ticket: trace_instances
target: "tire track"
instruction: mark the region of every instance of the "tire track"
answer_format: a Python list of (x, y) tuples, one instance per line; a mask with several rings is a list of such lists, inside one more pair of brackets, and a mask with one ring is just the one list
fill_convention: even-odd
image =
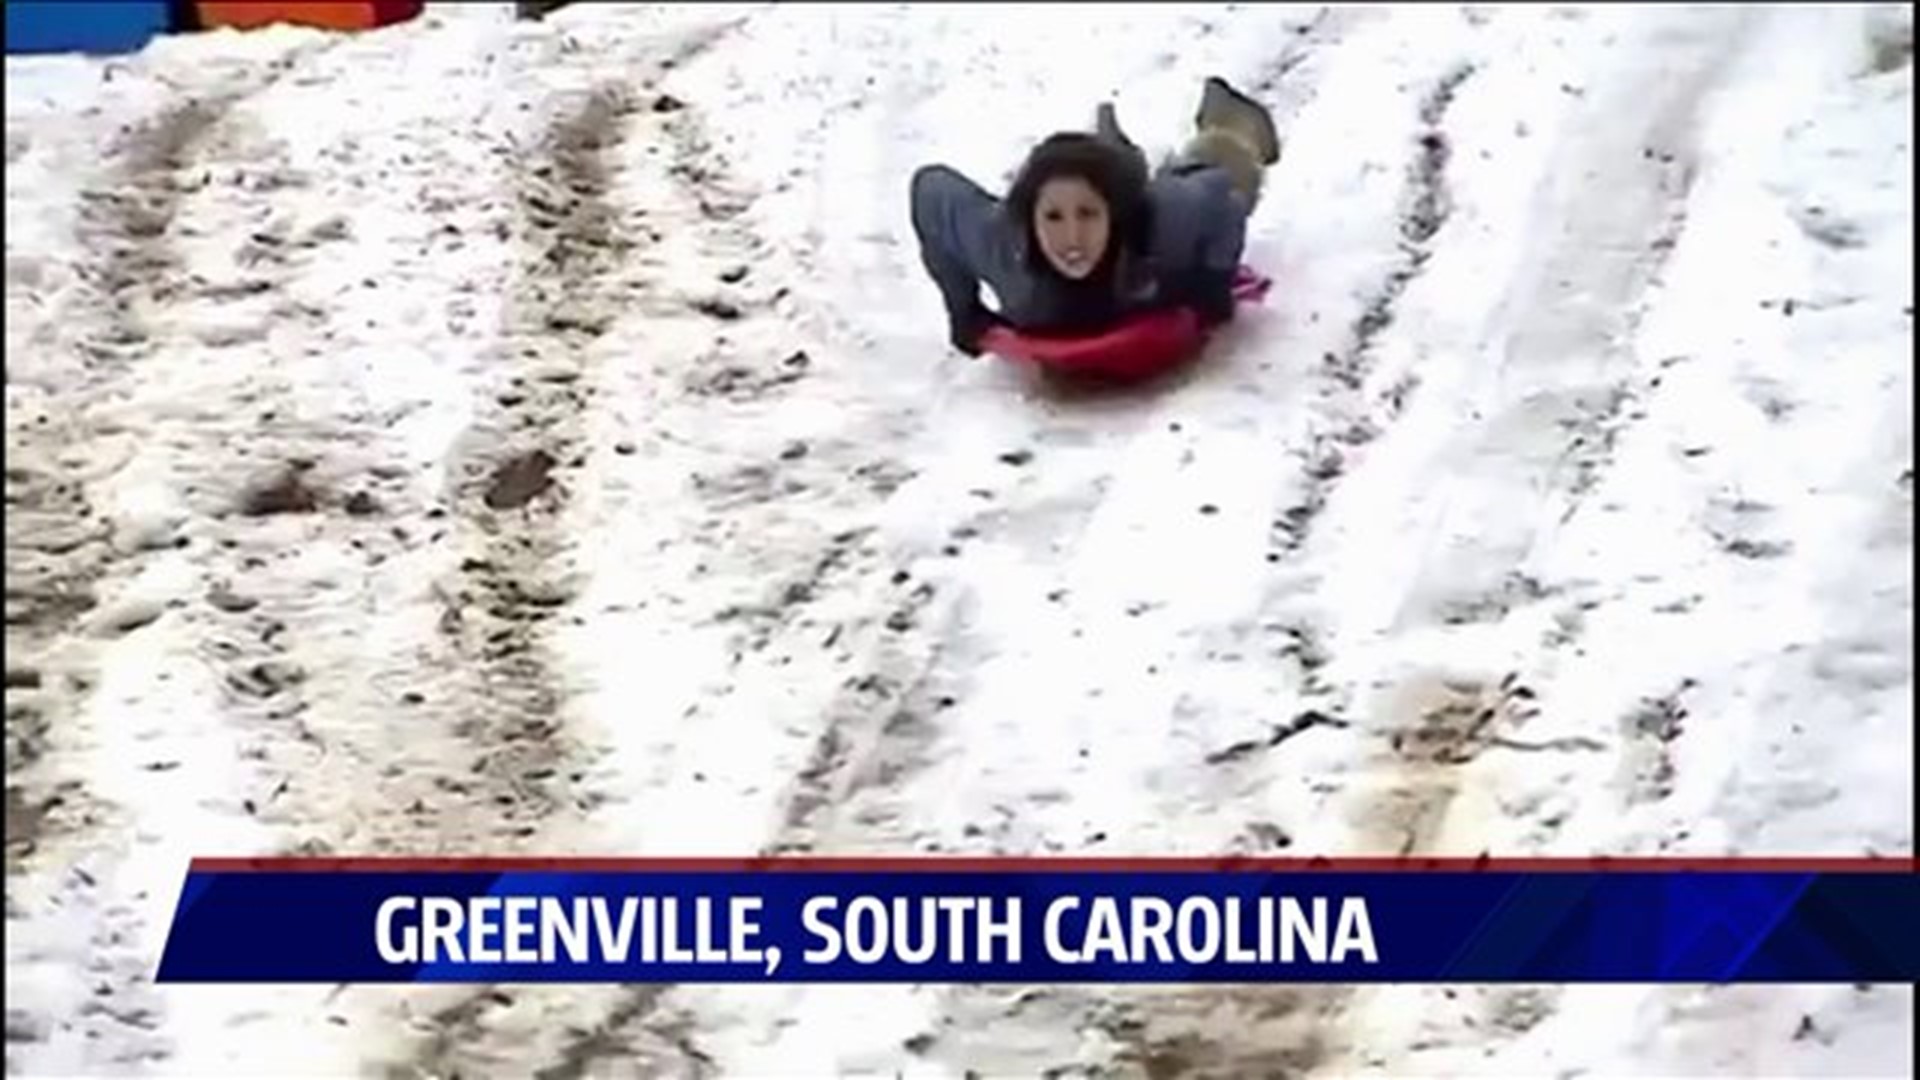
[[(453, 732), (471, 754), (470, 779), (441, 783), (468, 840), (511, 851), (537, 836), (543, 819), (579, 799), (572, 786), (582, 774), (586, 753), (564, 725), (570, 687), (559, 672), (550, 633), (575, 590), (566, 515), (571, 496), (565, 472), (582, 464), (594, 345), (614, 319), (605, 282), (635, 246), (612, 202), (608, 153), (629, 135), (630, 99), (615, 83), (591, 88), (548, 124), (515, 181), (522, 250), (509, 307), (502, 381), (462, 441), (468, 448), (451, 466), (458, 546), (468, 551), (455, 578), (442, 586), (441, 634), (476, 685)], [(470, 1047), (485, 1035), (488, 1013), (515, 1002), (512, 993), (489, 986), (465, 994), (427, 1017), (428, 1040), (409, 1064), (388, 1068), (392, 1076), (457, 1076), (473, 1065)]]
[[(661, 741), (673, 747), (670, 770), (698, 782), (717, 727), (736, 726), (745, 711), (734, 688), (762, 688), (778, 702), (782, 686), (810, 699), (826, 690), (824, 701), (754, 754), (795, 759), (793, 788), (773, 796), (768, 810), (777, 834), (762, 850), (807, 850), (840, 810), (828, 787), (864, 788), (872, 773), (843, 783), (848, 757), (880, 774), (907, 766), (895, 757), (879, 763), (860, 753), (877, 725), (893, 736), (939, 706), (924, 677), (934, 663), (924, 644), (939, 633), (925, 625), (936, 599), (930, 583), (916, 579), (878, 546), (874, 518), (914, 473), (893, 458), (875, 455), (866, 413), (846, 414), (845, 389), (817, 376), (809, 349), (793, 347), (800, 334), (786, 284), (757, 263), (767, 249), (749, 214), (756, 198), (733, 173), (698, 104), (649, 87), (644, 93), (668, 152), (656, 166), (671, 192), (650, 215), (664, 239), (649, 255), (664, 277), (638, 299), (649, 315), (650, 338), (689, 346), (669, 363), (655, 359), (650, 381), (668, 388), (653, 419), (654, 438), (681, 447), (698, 511), (665, 545), (689, 545), (700, 554), (681, 596), (720, 602), (694, 615), (725, 644), (724, 684), (700, 696)], [(565, 1040), (537, 1073), (556, 1080), (594, 1074), (611, 1057), (640, 1058), (650, 1069), (688, 1075), (710, 1074), (716, 1066), (694, 1041), (700, 1006), (666, 986), (641, 986), (618, 991), (591, 1025), (572, 1013)], [(830, 438), (795, 440), (772, 429), (723, 455), (670, 434), (721, 417), (743, 424), (828, 399), (841, 411)], [(788, 668), (796, 656), (833, 652), (832, 665), (805, 677)], [(642, 352), (667, 358), (675, 351), (662, 347)], [(705, 277), (718, 287), (690, 284)]]
[[(40, 407), (16, 411), (10, 384), (5, 499), (7, 674), (7, 864), (10, 880), (41, 842), (47, 829), (90, 815), (80, 778), (46, 782), (30, 773), (94, 683), (83, 653), (70, 645), (84, 617), (97, 608), (99, 582), (117, 573), (116, 562), (175, 539), (165, 535), (132, 536), (104, 515), (91, 494), (85, 458), (73, 452), (94, 442), (97, 422), (84, 408), (77, 412)], [(79, 270), (84, 288), (71, 313), (62, 313), (57, 324), (75, 334), (71, 349), (81, 362), (72, 374), (55, 376), (67, 400), (91, 401), (157, 350), (146, 309), (162, 300), (156, 283), (180, 265), (168, 234), (185, 189), (181, 171), (232, 100), (186, 101), (124, 131), (104, 155), (117, 165), (79, 195), (81, 210), (77, 226), (82, 249), (99, 253), (98, 261)]]
[[(600, 343), (619, 317), (637, 307), (649, 320), (688, 316), (668, 303), (669, 282), (654, 278), (662, 249), (692, 237), (730, 263), (750, 256), (753, 246), (736, 220), (749, 202), (706, 162), (707, 147), (687, 104), (658, 91), (662, 76), (711, 46), (736, 23), (698, 29), (591, 89), (546, 128), (538, 158), (516, 178), (524, 247), (511, 305), (509, 373), (492, 394), (487, 417), (467, 433), (453, 493), (469, 555), (458, 578), (443, 587), (442, 633), (477, 674), (482, 705), (457, 730), (475, 751), (472, 786), (461, 785), (473, 819), (497, 818), (495, 846), (528, 844), (557, 810), (590, 810), (605, 798), (580, 787), (595, 756), (563, 722), (574, 689), (560, 672), (560, 625), (586, 578), (569, 532), (576, 472), (588, 463), (591, 412), (605, 384), (596, 364), (613, 353)], [(503, 1066), (553, 1080), (590, 1074), (604, 1057), (641, 1057), (663, 1072), (701, 1067), (686, 1024), (660, 1018), (670, 987), (650, 986), (554, 993), (480, 988), (425, 1017), (428, 1039), (409, 1061), (386, 1070), (393, 1076), (448, 1076)], [(724, 350), (724, 344), (688, 364), (665, 349), (639, 349), (661, 386), (680, 386), (688, 401), (723, 406), (777, 392), (805, 372), (804, 352), (764, 380), (743, 368), (707, 387), (701, 365)], [(615, 202), (622, 146), (641, 133), (662, 135), (671, 160), (656, 167), (695, 211), (693, 228), (680, 233), (658, 223), (667, 207), (624, 208)], [(734, 323), (763, 306), (705, 293), (683, 303), (698, 319)], [(757, 501), (751, 477), (715, 485), (720, 500)], [(728, 534), (738, 501), (719, 507), (701, 534)], [(543, 1028), (530, 1048), (511, 1033), (531, 1014)]]
[[(690, 529), (705, 553), (695, 571), (717, 589), (749, 581), (760, 595), (721, 605), (708, 622), (729, 629), (729, 685), (779, 684), (787, 661), (800, 650), (838, 649), (853, 668), (841, 698), (828, 708), (827, 730), (836, 733), (860, 700), (891, 697), (910, 671), (888, 674), (892, 666), (863, 660), (875, 635), (900, 635), (910, 628), (912, 604), (887, 606), (869, 616), (860, 613), (868, 598), (847, 609), (843, 598), (895, 590), (865, 521), (911, 475), (890, 459), (872, 459), (854, 438), (823, 445), (778, 440), (772, 436), (759, 461), (695, 463), (690, 481), (706, 512)], [(806, 391), (812, 371), (809, 352), (771, 343), (788, 336), (781, 302), (787, 293), (748, 266), (764, 247), (747, 220), (752, 197), (730, 173), (695, 104), (662, 93), (649, 108), (672, 151), (662, 169), (692, 226), (679, 261), (716, 264), (721, 289), (689, 289), (676, 278), (677, 298), (649, 297), (664, 319), (698, 318), (713, 325), (689, 370), (661, 367), (656, 373), (693, 417), (753, 414)], [(697, 1028), (691, 1007), (677, 1003), (671, 987), (648, 985), (623, 989), (592, 1026), (571, 1024), (569, 1037), (536, 1073), (543, 1080), (577, 1080), (616, 1056), (674, 1075), (711, 1076), (717, 1066), (693, 1041)], [(718, 700), (694, 706), (682, 722), (707, 726), (718, 721), (706, 712), (727, 707)], [(833, 507), (820, 506), (822, 492), (838, 489)]]
[[(330, 216), (304, 223), (282, 213), (256, 229), (247, 225), (278, 192), (306, 188), (311, 179), (294, 165), (289, 141), (236, 113), (223, 127), (217, 159), (228, 178), (204, 200), (198, 234), (242, 237), (223, 264), (188, 276), (173, 311), (195, 324), (196, 349), (191, 365), (205, 395), (219, 397), (165, 436), (167, 477), (204, 527), (202, 555), (196, 559), (202, 605), (185, 616), (201, 636), (196, 655), (215, 677), (213, 709), (245, 742), (241, 753), (256, 764), (239, 807), (246, 815), (293, 832), (282, 844), (289, 854), (323, 854), (332, 850), (320, 827), (290, 809), (316, 780), (308, 761), (334, 752), (327, 726), (327, 691), (311, 686), (305, 662), (331, 614), (313, 579), (285, 567), (348, 536), (343, 545), (361, 552), (382, 504), (343, 459), (344, 451), (373, 441), (351, 407), (329, 415), (314, 406), (331, 391), (310, 359), (326, 355), (339, 311), (302, 297), (301, 283), (334, 255), (327, 248), (350, 235), (346, 217)], [(262, 349), (289, 361), (264, 370), (252, 361)], [(209, 391), (207, 381), (232, 380)], [(288, 543), (302, 533), (309, 543)]]
[[(635, 246), (612, 203), (608, 153), (627, 137), (631, 102), (616, 84), (593, 87), (548, 125), (515, 178), (521, 264), (509, 303), (503, 379), (463, 440), (469, 449), (450, 468), (460, 547), (470, 553), (442, 589), (441, 633), (476, 685), (453, 732), (472, 755), (469, 780), (443, 780), (452, 804), (439, 812), (456, 818), (468, 840), (504, 850), (522, 846), (540, 834), (541, 820), (578, 801), (569, 789), (583, 771), (585, 752), (563, 724), (570, 687), (561, 675), (549, 635), (576, 587), (568, 558), (566, 471), (582, 464), (593, 344), (613, 323), (605, 281)], [(428, 1017), (428, 1039), (411, 1064), (389, 1069), (391, 1076), (456, 1076), (471, 1065), (467, 1047), (485, 1035), (488, 1012), (513, 1002), (514, 996), (490, 986), (465, 994)]]
[(479, 814), (497, 819), (496, 833), (517, 842), (533, 836), (541, 819), (570, 800), (562, 773), (580, 762), (581, 751), (561, 724), (569, 689), (557, 672), (547, 632), (572, 595), (574, 570), (567, 561), (568, 472), (584, 463), (583, 418), (590, 405), (593, 344), (613, 320), (602, 278), (619, 265), (633, 245), (610, 200), (606, 152), (626, 136), (625, 118), (632, 110), (616, 86), (597, 87), (547, 129), (534, 162), (518, 180), (523, 264), (509, 304), (505, 385), (496, 388), (486, 410), (463, 441), (471, 448), (451, 466), (458, 545), (471, 552), (445, 590), (441, 630), (476, 681), (477, 708), (455, 728), (475, 749), (471, 801), (493, 805)]
[[(199, 168), (237, 107), (293, 72), (323, 46), (299, 46), (212, 89), (178, 91), (154, 117), (125, 126), (99, 152), (109, 167), (77, 196), (76, 240), (95, 259), (76, 268), (77, 289), (61, 312), (48, 355), (33, 354), (24, 379), (10, 384), (7, 555), (9, 921), (19, 920), (8, 956), (40, 991), (32, 1013), (21, 1011), (19, 1040), (9, 1011), (9, 1068), (34, 1060), (149, 1066), (174, 1056), (167, 997), (151, 986), (146, 949), (156, 940), (150, 890), (120, 871), (156, 851), (152, 824), (138, 821), (141, 795), (123, 785), (192, 764), (155, 755), (130, 775), (115, 775), (131, 746), (157, 732), (102, 731), (94, 694), (116, 640), (147, 627), (184, 603), (147, 589), (152, 574), (192, 558), (180, 552), (201, 538), (159, 492), (131, 477), (153, 467), (166, 433), (143, 429), (136, 440), (122, 419), (146, 393), (169, 386), (178, 354), (170, 317), (190, 285), (182, 245), (189, 202), (210, 180)], [(42, 843), (92, 833), (90, 845), (67, 849), (73, 863), (59, 880), (31, 857)], [(27, 399), (27, 390), (58, 390), (65, 407), (57, 414)], [(70, 964), (64, 980), (41, 972)], [(16, 404), (33, 419), (17, 423)], [(16, 908), (15, 892), (33, 897)], [(85, 768), (87, 776), (52, 775)]]
[[(71, 722), (96, 681), (83, 629), (111, 637), (137, 629), (159, 614), (143, 606), (98, 612), (103, 582), (130, 577), (148, 555), (185, 545), (175, 522), (102, 504), (102, 484), (121, 463), (90, 452), (128, 434), (123, 424), (107, 414), (116, 388), (135, 378), (164, 345), (153, 317), (179, 298), (184, 266), (175, 242), (175, 220), (185, 200), (207, 182), (192, 171), (209, 137), (242, 100), (271, 88), (332, 44), (299, 45), (211, 91), (184, 91), (150, 118), (124, 125), (99, 156), (112, 165), (77, 193), (76, 249), (96, 256), (76, 268), (79, 290), (50, 322), (54, 337), (25, 364), (9, 362), (6, 497), (7, 792), (7, 864), (11, 875), (57, 822), (97, 815), (75, 778), (43, 786), (30, 775), (60, 728)], [(57, 390), (64, 406), (55, 410), (42, 396)]]

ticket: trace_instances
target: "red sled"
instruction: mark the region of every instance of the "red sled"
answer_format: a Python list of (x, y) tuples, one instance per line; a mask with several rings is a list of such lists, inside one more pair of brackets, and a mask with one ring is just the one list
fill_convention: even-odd
[[(1105, 333), (1083, 337), (1064, 337), (1027, 334), (1000, 326), (988, 331), (981, 342), (985, 350), (1008, 360), (1030, 363), (1052, 372), (1116, 379), (1138, 379), (1162, 372), (1196, 355), (1207, 339), (1196, 312), (1183, 307), (1147, 312), (1129, 319)], [(1260, 303), (1272, 285), (1271, 280), (1242, 265), (1236, 273), (1233, 289), (1237, 303)]]

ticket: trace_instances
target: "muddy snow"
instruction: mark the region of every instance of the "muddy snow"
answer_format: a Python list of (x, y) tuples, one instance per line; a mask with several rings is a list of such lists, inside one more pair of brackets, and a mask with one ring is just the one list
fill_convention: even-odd
[[(1912, 22), (1909, 8), (1126, 8), (658, 8), (588, 4), (522, 24), (506, 6), (433, 5), (421, 20), (353, 37), (283, 27), (164, 40), (129, 58), (7, 58), (6, 393), (7, 1070), (24, 1075), (1578, 1075), (1911, 1075), (1914, 995), (1902, 987), (155, 987), (151, 980), (188, 858), (256, 854), (1912, 854)], [(1286, 147), (1251, 226), (1248, 259), (1277, 282), (1193, 367), (1129, 392), (1078, 391), (951, 352), (905, 216), (911, 170), (943, 160), (997, 187), (1037, 136), (1086, 124), (1103, 98), (1154, 155), (1178, 145), (1205, 74), (1221, 73), (1274, 106)]]

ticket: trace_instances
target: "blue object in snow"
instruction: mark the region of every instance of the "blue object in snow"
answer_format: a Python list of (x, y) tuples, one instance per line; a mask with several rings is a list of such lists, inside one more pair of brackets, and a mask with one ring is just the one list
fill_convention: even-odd
[(155, 36), (175, 29), (171, 0), (5, 0), (5, 53), (130, 53), (142, 48)]

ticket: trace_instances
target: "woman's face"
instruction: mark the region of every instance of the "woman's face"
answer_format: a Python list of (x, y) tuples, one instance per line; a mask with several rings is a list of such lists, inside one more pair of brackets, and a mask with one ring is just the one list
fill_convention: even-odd
[(1058, 274), (1073, 280), (1085, 279), (1099, 265), (1110, 239), (1109, 206), (1096, 189), (1079, 177), (1056, 177), (1045, 182), (1038, 191), (1034, 207), (1034, 230), (1044, 255)]

